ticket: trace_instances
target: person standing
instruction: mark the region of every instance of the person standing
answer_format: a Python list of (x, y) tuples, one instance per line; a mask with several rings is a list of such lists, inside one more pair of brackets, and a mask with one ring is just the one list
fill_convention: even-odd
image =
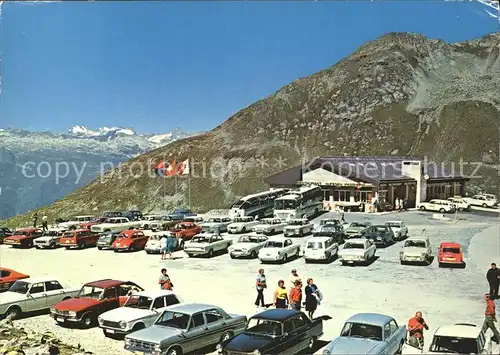
[(494, 335), (491, 340), (498, 344), (500, 340), (500, 335), (494, 323), (497, 322), (496, 315), (496, 307), (494, 301), (491, 299), (490, 294), (486, 293), (485, 296), (486, 306), (485, 315), (485, 319), (482, 328), (482, 332), (486, 332), (488, 328), (491, 329)]
[(255, 301), (255, 306), (259, 308), (259, 303), (261, 307), (265, 307), (263, 291), (267, 288), (266, 278), (264, 273), (264, 269), (259, 269), (258, 274), (256, 279), (256, 283), (257, 297)]
[(171, 280), (168, 274), (167, 275), (167, 271), (164, 267), (162, 270), (161, 268), (161, 275), (159, 279), (160, 288), (163, 290), (171, 290), (172, 288)]
[(43, 213), (42, 220), (42, 228), (43, 232), (46, 232), (48, 229), (48, 218), (45, 213)]
[(175, 243), (175, 239), (171, 233), (170, 233), (167, 238), (166, 252), (168, 253), (169, 257), (169, 259), (172, 259), (172, 253), (174, 250)]
[(38, 215), (36, 211), (32, 217), (33, 221), (33, 228), (36, 228), (37, 227)]
[(305, 293), (306, 297), (305, 302), (305, 308), (308, 313), (308, 317), (312, 320), (314, 312), (316, 311), (318, 304), (317, 286), (313, 283), (313, 279), (308, 277), (307, 281), (307, 285), (305, 288)]
[(500, 269), (498, 269), (495, 263), (491, 263), (491, 267), (487, 272), (486, 277), (489, 284), (489, 292), (491, 300), (493, 300), (498, 299), (498, 295), (500, 282)]
[(290, 308), (293, 310), (300, 311), (301, 309), (302, 295), (302, 284), (300, 280), (295, 281), (295, 287), (291, 289), (291, 290), (288, 297), (290, 304)]
[(274, 303), (276, 307), (276, 308), (285, 309), (288, 307), (288, 298), (287, 291), (284, 285), (284, 280), (279, 280), (278, 282), (278, 286), (275, 291), (274, 296)]
[(163, 234), (160, 240), (160, 246), (161, 256), (161, 260), (166, 260), (167, 246), (167, 236)]
[(297, 281), (301, 281), (300, 277), (299, 277), (296, 269), (292, 269), (291, 271), (290, 280), (290, 289), (292, 289), (296, 287), (296, 283)]

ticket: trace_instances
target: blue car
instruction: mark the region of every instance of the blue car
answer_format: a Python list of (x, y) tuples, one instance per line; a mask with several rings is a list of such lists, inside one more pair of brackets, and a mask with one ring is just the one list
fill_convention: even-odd
[(169, 219), (174, 220), (182, 220), (186, 217), (190, 216), (194, 216), (197, 214), (186, 208), (178, 208), (180, 209), (175, 209), (174, 211), (167, 215)]

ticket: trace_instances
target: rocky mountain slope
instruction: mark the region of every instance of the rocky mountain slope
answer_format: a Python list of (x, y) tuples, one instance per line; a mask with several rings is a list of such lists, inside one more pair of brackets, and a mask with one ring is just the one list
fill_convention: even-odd
[(135, 133), (133, 130), (115, 127), (110, 128), (106, 127), (94, 131), (82, 126), (74, 126), (66, 134), (59, 134), (48, 132), (31, 132), (23, 130), (9, 129), (0, 129), (0, 184), (1, 190), (0, 219), (9, 217), (54, 202), (93, 180), (97, 176), (110, 168), (141, 154), (190, 135), (178, 129), (166, 134), (156, 135), (146, 135)]
[[(355, 52), (331, 67), (311, 76), (299, 79), (282, 88), (274, 94), (243, 109), (207, 134), (180, 140), (133, 159), (61, 200), (43, 209), (53, 216), (112, 209), (141, 208), (146, 211), (187, 203), (188, 185), (191, 186), (191, 206), (197, 210), (226, 207), (240, 196), (266, 188), (262, 178), (319, 155), (391, 155), (427, 156), (435, 161), (452, 162), (485, 162), (479, 172), (481, 178), (473, 179), (471, 186), (497, 192), (500, 107), (500, 33), (465, 42), (450, 44), (415, 34), (391, 33), (363, 45)], [(194, 168), (190, 185), (187, 178), (158, 178), (139, 167), (167, 158), (181, 160), (192, 157)], [(16, 224), (27, 222), (26, 216), (8, 222)], [(469, 173), (470, 165), (463, 169)]]

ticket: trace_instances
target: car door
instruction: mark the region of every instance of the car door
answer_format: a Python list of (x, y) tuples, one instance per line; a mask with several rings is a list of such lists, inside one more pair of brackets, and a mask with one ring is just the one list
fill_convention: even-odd
[(206, 325), (205, 318), (203, 312), (199, 312), (192, 315), (187, 333), (186, 332), (187, 341), (183, 344), (185, 344), (183, 351), (185, 353), (192, 352), (196, 350), (200, 349), (211, 344), (209, 341), (210, 337), (206, 329)]
[(390, 322), (389, 322), (384, 325), (383, 330), (383, 339), (385, 343), (386, 341), (387, 351), (386, 353), (391, 354), (395, 354), (397, 350), (395, 347), (395, 335), (394, 337), (391, 331), (391, 330)]
[(283, 335), (281, 340), (279, 343), (279, 350), (276, 352), (282, 355), (293, 355), (299, 353), (299, 344), (300, 340), (299, 333), (295, 331), (294, 323), (293, 319), (288, 319), (283, 322)]
[(58, 281), (54, 280), (49, 281), (45, 282), (45, 292), (47, 295), (47, 302), (48, 306), (52, 306), (57, 303), (61, 301), (65, 297), (65, 293), (62, 286), (60, 285)]
[(50, 307), (47, 300), (47, 295), (45, 292), (45, 287), (43, 282), (32, 284), (30, 289), (27, 295), (26, 311), (33, 311), (43, 309)]
[(293, 332), (296, 345), (295, 353), (301, 352), (309, 346), (310, 338), (309, 330), (310, 320), (306, 318), (305, 314), (300, 314), (292, 319), (292, 321), (294, 328)]
[(227, 324), (223, 315), (216, 309), (211, 309), (204, 312), (204, 316), (206, 320), (206, 331), (208, 335), (208, 341), (212, 344), (216, 344), (220, 342), (220, 338), (224, 332), (227, 328)]
[[(119, 290), (120, 286), (116, 287), (107, 288), (103, 294), (103, 298), (98, 308), (98, 314), (117, 308), (120, 306), (119, 295), (120, 297)], [(124, 293), (128, 292), (124, 290)]]

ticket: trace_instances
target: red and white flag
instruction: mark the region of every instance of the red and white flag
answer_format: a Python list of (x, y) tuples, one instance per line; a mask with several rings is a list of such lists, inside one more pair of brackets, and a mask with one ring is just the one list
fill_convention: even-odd
[(177, 169), (177, 175), (188, 175), (190, 174), (189, 159), (186, 159), (178, 164)]
[(175, 159), (170, 162), (162, 161), (155, 167), (155, 171), (158, 175), (166, 177), (170, 177), (175, 175)]

